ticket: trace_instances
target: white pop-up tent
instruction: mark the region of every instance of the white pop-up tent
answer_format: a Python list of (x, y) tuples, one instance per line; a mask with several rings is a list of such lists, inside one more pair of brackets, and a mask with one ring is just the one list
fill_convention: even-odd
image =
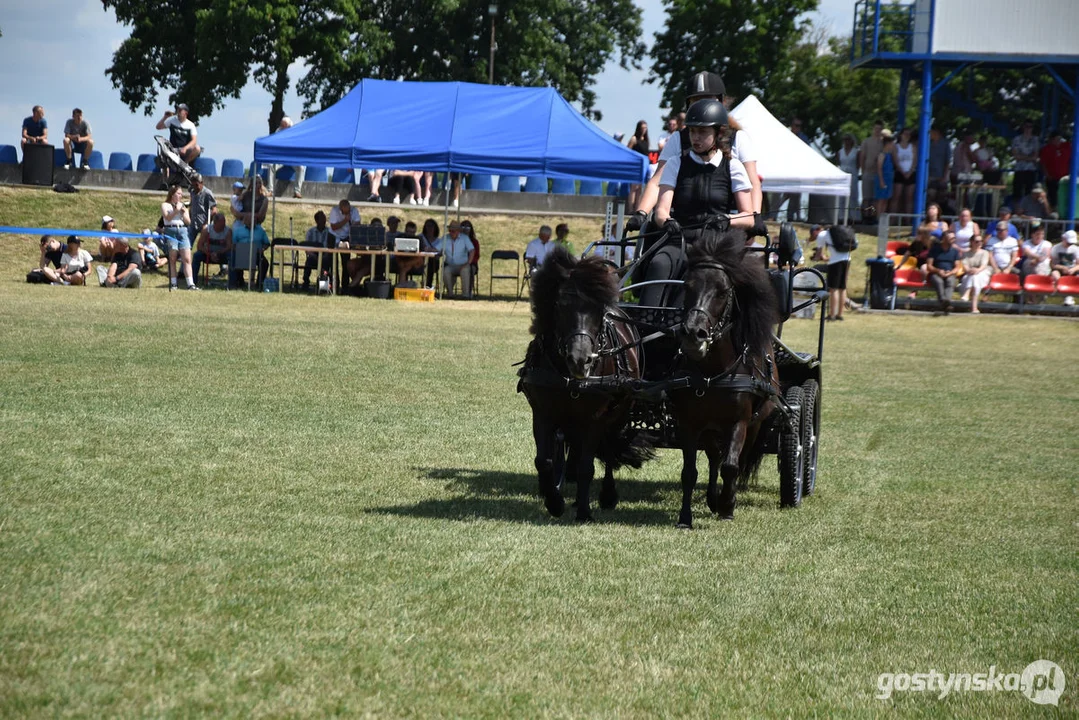
[(772, 115), (756, 97), (748, 96), (730, 112), (752, 137), (757, 154), (757, 170), (762, 179), (762, 191), (777, 193), (802, 193), (834, 196), (848, 198), (850, 193), (850, 174), (841, 170), (800, 139)]

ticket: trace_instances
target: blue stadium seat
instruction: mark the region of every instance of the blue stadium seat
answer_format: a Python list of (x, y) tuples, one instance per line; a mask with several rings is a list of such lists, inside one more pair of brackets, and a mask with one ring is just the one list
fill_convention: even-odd
[(279, 167), (275, 176), (277, 180), (285, 182), (293, 180), (296, 174), (294, 166), (291, 166), (284, 165)]
[(103, 152), (95, 150), (90, 154), (88, 163), (91, 170), (103, 170), (105, 169)]
[(606, 196), (618, 196), (621, 191), (621, 187), (620, 183), (608, 182), (606, 190)]
[(574, 180), (561, 178), (557, 178), (552, 180), (552, 188), (551, 192), (555, 194), (572, 195), (576, 194), (576, 184)]
[(305, 182), (327, 182), (327, 167), (319, 166), (307, 167), (305, 171)]
[(354, 171), (350, 168), (335, 168), (333, 172), (332, 179), (332, 183), (354, 183)]
[(583, 196), (600, 196), (603, 194), (602, 189), (602, 184), (600, 181), (590, 180), (580, 180), (579, 194)]
[(54, 163), (55, 167), (62, 167), (67, 161), (65, 152), (63, 147), (54, 148)]
[(109, 155), (108, 170), (125, 171), (133, 171), (133, 166), (132, 159), (130, 154), (121, 152), (114, 152)]
[(489, 192), (494, 190), (492, 176), (488, 174), (471, 174), (468, 180), (468, 190), (487, 191)]
[(154, 172), (156, 169), (155, 163), (156, 155), (144, 153), (138, 155), (136, 170), (139, 172)]
[(546, 194), (548, 191), (548, 182), (546, 176), (528, 176), (525, 181), (524, 192), (529, 193), (539, 193)]
[(497, 192), (521, 192), (520, 180), (520, 176), (500, 176), (498, 181)]
[(221, 167), (221, 176), (232, 178), (240, 178), (244, 177), (244, 166), (241, 160), (229, 158), (224, 160)]
[(202, 175), (208, 177), (212, 177), (217, 176), (217, 167), (216, 160), (203, 156), (199, 156), (194, 163), (193, 168)]
[(0, 163), (14, 164), (18, 164), (18, 156), (15, 146), (9, 145), (0, 145)]

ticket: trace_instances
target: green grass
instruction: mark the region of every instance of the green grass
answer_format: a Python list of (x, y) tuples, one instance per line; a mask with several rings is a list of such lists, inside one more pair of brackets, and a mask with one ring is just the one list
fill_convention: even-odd
[[(149, 282), (140, 292), (24, 285), (21, 281), (36, 242), (6, 237), (0, 259), (0, 716), (283, 715), (654, 717), (903, 715), (993, 717), (1051, 713), (1012, 693), (961, 693), (942, 699), (902, 692), (886, 703), (873, 698), (880, 672), (1017, 672), (1041, 657), (1061, 664), (1069, 682), (1058, 714), (1075, 715), (1079, 637), (1079, 555), (1074, 322), (1034, 318), (855, 315), (827, 330), (819, 492), (796, 511), (778, 510), (778, 479), (771, 458), (729, 524), (713, 519), (699, 496), (695, 531), (676, 531), (679, 458), (674, 451), (620, 481), (622, 504), (590, 527), (548, 518), (534, 490), (529, 412), (512, 371), (527, 342), (528, 306), (506, 302), (418, 304), (236, 292), (169, 293)], [(784, 338), (797, 348), (813, 348), (816, 323), (790, 322)], [(0, 204), (0, 220), (25, 220)]]

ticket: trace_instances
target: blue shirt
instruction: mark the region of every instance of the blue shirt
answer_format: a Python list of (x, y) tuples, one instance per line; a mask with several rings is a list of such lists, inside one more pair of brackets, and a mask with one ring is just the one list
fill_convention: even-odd
[(463, 234), (459, 234), (455, 241), (448, 233), (447, 235), (435, 242), (435, 248), (443, 253), (445, 263), (448, 265), (466, 265), (473, 250), (473, 245), (469, 237)]
[(940, 140), (930, 142), (930, 147), (928, 165), (928, 172), (930, 177), (938, 178), (943, 177), (948, 166), (951, 153), (949, 143), (946, 139), (941, 138)]
[(929, 257), (933, 262), (933, 266), (937, 269), (944, 271), (950, 271), (954, 269), (960, 258), (960, 254), (956, 246), (953, 246), (946, 251), (941, 244), (934, 244), (929, 253)]
[(47, 122), (45, 118), (43, 118), (39, 121), (35, 121), (32, 116), (31, 116), (24, 119), (22, 126), (26, 133), (29, 137), (41, 137), (45, 135), (45, 130), (47, 127)]

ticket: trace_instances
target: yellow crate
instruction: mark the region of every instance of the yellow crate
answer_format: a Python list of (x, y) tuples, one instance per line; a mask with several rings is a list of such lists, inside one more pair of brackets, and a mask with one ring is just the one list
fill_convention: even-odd
[(435, 293), (433, 289), (425, 288), (395, 288), (394, 293), (394, 299), (399, 300), (417, 302), (435, 302)]

